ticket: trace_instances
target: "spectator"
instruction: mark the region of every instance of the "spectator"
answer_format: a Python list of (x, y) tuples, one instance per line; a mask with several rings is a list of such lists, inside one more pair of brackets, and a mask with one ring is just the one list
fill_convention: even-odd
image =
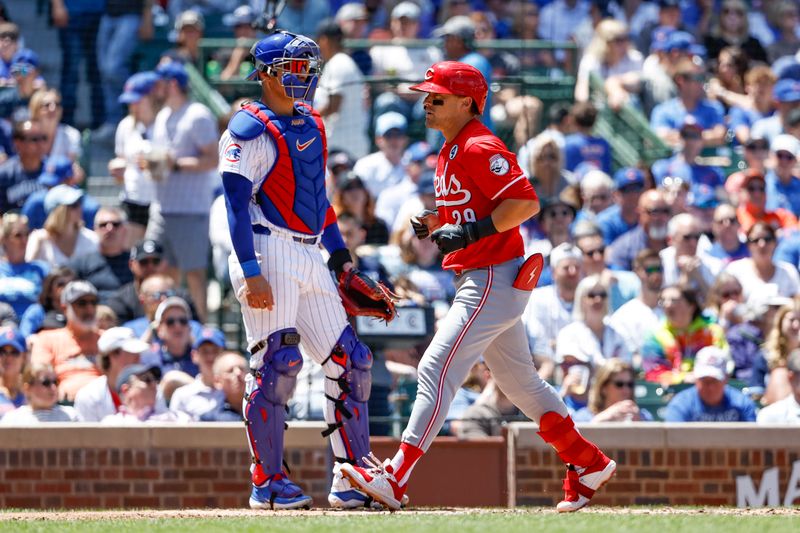
[[(47, 193), (55, 186), (62, 185), (76, 186), (78, 181), (74, 171), (76, 165), (66, 156), (50, 156), (45, 162), (44, 170), (37, 180), (43, 188), (30, 194), (24, 204), (21, 211), (28, 219), (29, 228), (33, 230), (43, 228), (47, 215), (44, 204)], [(81, 200), (81, 204), (84, 225), (90, 229), (94, 227), (94, 218), (101, 205), (91, 196), (84, 194)]]
[[(153, 92), (159, 78), (154, 72), (148, 71), (134, 74), (126, 81), (123, 92), (119, 97), (119, 102), (128, 105), (128, 115), (122, 119), (116, 129), (115, 142), (115, 156), (108, 164), (109, 172), (115, 179), (117, 183), (123, 185), (122, 205), (127, 214), (131, 242), (138, 242), (143, 239), (149, 219), (148, 209), (155, 196), (155, 183), (152, 178), (151, 167), (157, 172), (155, 159), (158, 151), (150, 142), (153, 132), (152, 128), (158, 108)], [(142, 155), (149, 164), (143, 169), (139, 162)]]
[(31, 352), (31, 362), (52, 365), (56, 372), (59, 380), (59, 400), (73, 401), (78, 390), (100, 374), (95, 363), (98, 352), (98, 340), (102, 332), (97, 329), (96, 322), (97, 291), (88, 281), (76, 280), (68, 283), (61, 293), (61, 302), (66, 312), (66, 327), (40, 332), (33, 341)]
[(62, 53), (60, 87), (63, 96), (64, 122), (75, 126), (75, 112), (78, 106), (78, 83), (81, 78), (80, 73), (81, 62), (84, 62), (85, 78), (90, 85), (91, 128), (99, 128), (105, 121), (104, 99), (97, 57), (97, 38), (101, 19), (106, 7), (104, 2), (75, 2), (67, 0), (51, 0), (51, 12), (53, 24), (58, 28), (59, 40)]
[(652, 172), (654, 180), (657, 186), (662, 186), (666, 177), (678, 177), (691, 186), (696, 185), (706, 185), (715, 191), (723, 188), (725, 181), (725, 176), (719, 168), (699, 163), (698, 159), (703, 149), (703, 130), (692, 115), (687, 115), (685, 120), (679, 131), (681, 143), (680, 151), (673, 157), (656, 161), (652, 166)]
[(82, 154), (81, 135), (79, 131), (73, 127), (62, 122), (62, 112), (61, 96), (58, 90), (53, 88), (49, 88), (35, 92), (30, 100), (29, 106), (31, 119), (39, 123), (47, 139), (43, 148), (43, 152), (46, 157), (60, 156), (68, 158), (74, 165), (74, 171), (78, 183), (82, 182), (85, 174), (78, 161)]
[(345, 172), (351, 171), (355, 163), (353, 157), (345, 150), (338, 150), (334, 149), (329, 151), (327, 162), (327, 167), (329, 172), (328, 177), (328, 196), (331, 197), (333, 189)]
[(747, 16), (748, 7), (743, 0), (724, 0), (718, 17), (712, 26), (710, 33), (705, 36), (704, 43), (710, 60), (717, 59), (724, 48), (734, 46), (740, 47), (751, 61), (767, 63), (767, 54), (759, 41), (754, 37), (750, 35)]
[(368, 125), (367, 120), (364, 79), (358, 67), (351, 57), (344, 51), (343, 42), (344, 34), (336, 22), (330, 21), (322, 24), (317, 32), (321, 58), (324, 62), (314, 99), (314, 106), (323, 118), (327, 137), (329, 150), (345, 150), (357, 158), (365, 157), (370, 152), (370, 143), (367, 134)]
[(183, 273), (199, 317), (204, 318), (206, 314), (206, 273), (210, 246), (208, 238), (209, 218), (213, 190), (219, 179), (216, 170), (218, 159), (217, 146), (219, 137), (215, 119), (206, 106), (188, 100), (188, 76), (183, 66), (174, 62), (161, 65), (157, 71), (165, 81), (166, 105), (157, 115), (153, 128), (153, 143), (167, 149), (167, 166), (170, 170), (156, 185), (156, 198), (159, 208), (151, 209), (146, 238), (161, 242), (170, 265), (170, 274), (177, 279)]
[(98, 340), (98, 365), (102, 375), (89, 382), (78, 391), (75, 397), (74, 406), (83, 421), (88, 422), (99, 422), (107, 416), (115, 414), (121, 406), (121, 401), (115, 386), (117, 380), (122, 370), (130, 365), (138, 364), (142, 353), (148, 349), (148, 344), (135, 337), (133, 331), (127, 328), (115, 327), (105, 330)]
[(582, 276), (582, 254), (578, 248), (568, 243), (564, 243), (554, 248), (549, 257), (549, 263), (555, 284), (534, 289), (522, 319), (527, 331), (532, 354), (539, 373), (545, 381), (553, 375), (556, 339), (560, 330), (572, 321), (576, 289)]
[(169, 411), (160, 409), (157, 401), (158, 395), (158, 385), (162, 375), (160, 369), (156, 366), (149, 366), (141, 364), (134, 364), (126, 367), (121, 371), (116, 383), (116, 390), (121, 401), (121, 405), (115, 414), (107, 416), (102, 420), (102, 424), (113, 425), (138, 425), (145, 422), (162, 423), (189, 422), (188, 417)]
[(419, 291), (428, 303), (445, 303), (447, 308), (455, 295), (454, 276), (452, 272), (441, 268), (441, 255), (436, 244), (428, 239), (417, 239), (413, 232), (410, 228), (400, 234), (399, 250), (401, 259), (403, 263), (401, 274), (407, 278)]
[(330, 15), (330, 3), (326, 0), (287, 0), (285, 7), (278, 16), (276, 27), (281, 28), (289, 28), (296, 33), (309, 36), (314, 35), (319, 21), (324, 19)]
[(23, 376), (23, 389), (26, 399), (26, 404), (19, 407), (3, 416), (0, 420), (0, 424), (4, 426), (29, 425), (44, 422), (74, 422), (79, 421), (78, 413), (71, 407), (57, 405), (59, 380), (52, 366), (48, 364), (34, 362), (25, 369)]
[(776, 8), (777, 14), (776, 20), (777, 24), (777, 37), (775, 41), (767, 47), (768, 64), (772, 64), (781, 57), (795, 55), (800, 49), (800, 38), (797, 34), (796, 30), (800, 16), (797, 5), (794, 1), (784, 0), (779, 2)]
[(615, 183), (607, 173), (597, 170), (589, 170), (580, 182), (580, 187), (582, 204), (582, 208), (578, 213), (575, 221), (595, 221), (599, 214), (614, 205), (613, 194), (616, 189)]
[(574, 320), (559, 331), (556, 343), (556, 362), (561, 365), (569, 356), (593, 368), (600, 367), (608, 358), (618, 358), (628, 361), (632, 358), (622, 334), (609, 321), (609, 287), (600, 275), (594, 274), (586, 277), (580, 281), (575, 292), (575, 304), (572, 314)]
[[(213, 369), (216, 361), (221, 355), (226, 346), (223, 332), (213, 328), (203, 328), (201, 335), (194, 341), (191, 354), (192, 361), (198, 366), (199, 372), (193, 382), (176, 389), (170, 398), (169, 407), (172, 411), (184, 413), (194, 420), (209, 421), (213, 412), (221, 409), (221, 405), (224, 401), (224, 394), (215, 385), (215, 375)], [(243, 395), (238, 398), (240, 404)]]
[(226, 81), (228, 80), (245, 78), (249, 72), (252, 65), (249, 60), (251, 43), (257, 39), (258, 33), (252, 25), (257, 17), (251, 6), (247, 5), (240, 5), (233, 12), (223, 17), (223, 21), (226, 26), (232, 27), (233, 37), (236, 41), (236, 47), (232, 49), (224, 49), (215, 54), (216, 60), (225, 65), (219, 76), (220, 80)]
[(122, 286), (108, 300), (109, 305), (114, 311), (120, 321), (124, 323), (142, 316), (144, 311), (138, 294), (142, 283), (145, 279), (153, 275), (164, 271), (163, 249), (158, 242), (150, 240), (140, 241), (131, 249), (128, 260), (128, 266), (133, 276), (133, 280)]
[(714, 278), (722, 268), (717, 260), (699, 251), (698, 244), (703, 235), (696, 218), (689, 213), (679, 213), (670, 220), (668, 226), (668, 241), (670, 246), (661, 250), (660, 254), (664, 268), (664, 283), (668, 285), (681, 284), (697, 289), (701, 294), (705, 294), (714, 282)]
[(589, 163), (606, 173), (611, 173), (611, 147), (605, 139), (593, 136), (592, 133), (597, 116), (597, 110), (591, 102), (579, 102), (573, 106), (571, 112), (577, 131), (569, 135), (565, 139), (564, 153), (566, 162), (564, 167), (572, 173), (580, 163)]
[(642, 348), (642, 366), (645, 373), (645, 379), (666, 385), (685, 382), (693, 367), (695, 356), (701, 348), (712, 345), (722, 349), (728, 349), (723, 329), (704, 316), (697, 291), (685, 286), (673, 285), (664, 288), (661, 292), (661, 304), (664, 310), (665, 320), (647, 335)]
[(728, 102), (731, 107), (729, 111), (729, 129), (734, 132), (736, 139), (744, 145), (751, 137), (751, 128), (758, 120), (772, 116), (775, 112), (773, 100), (773, 90), (777, 77), (767, 65), (758, 65), (748, 70), (744, 76), (744, 87), (746, 95), (743, 99), (740, 95), (732, 94), (721, 87), (716, 90), (717, 97)]
[[(474, 49), (475, 45), (476, 31), (474, 22), (468, 16), (460, 15), (451, 17), (439, 28), (433, 32), (433, 37), (439, 37), (444, 39), (442, 46), (445, 60), (457, 61), (468, 64), (478, 69), (484, 77), (488, 85), (492, 85), (492, 68), (488, 60)], [(491, 116), (492, 102), (492, 96), (490, 91), (487, 96), (483, 113), (480, 120), (488, 129), (493, 129), (493, 124)]]
[(756, 418), (755, 406), (752, 401), (739, 391), (727, 384), (728, 379), (727, 366), (729, 361), (724, 351), (714, 346), (707, 346), (698, 352), (693, 374), (694, 380), (693, 386), (676, 394), (666, 407), (664, 418), (666, 422), (754, 422)]
[(744, 146), (744, 160), (745, 166), (744, 170), (738, 171), (729, 175), (725, 183), (725, 188), (731, 201), (734, 205), (738, 205), (742, 202), (739, 196), (741, 190), (744, 185), (745, 175), (751, 170), (758, 172), (763, 176), (766, 171), (766, 164), (769, 154), (769, 143), (764, 139), (751, 137)]
[(744, 303), (744, 298), (742, 286), (734, 276), (727, 272), (721, 272), (716, 278), (708, 293), (705, 315), (712, 318), (727, 332), (730, 327), (741, 323), (746, 319), (747, 307)]
[(375, 216), (375, 201), (366, 188), (363, 181), (352, 171), (343, 176), (335, 189), (331, 203), (337, 215), (348, 214), (356, 218), (366, 232), (364, 243), (379, 245), (388, 244), (389, 231), (385, 222)]
[(367, 274), (374, 279), (384, 282), (387, 287), (393, 286), (389, 280), (389, 275), (376, 254), (371, 254), (368, 250), (374, 250), (370, 247), (362, 248), (365, 243), (367, 232), (360, 220), (349, 213), (344, 213), (338, 216), (337, 222), (345, 244), (349, 251), (353, 260), (354, 267)]
[(66, 324), (65, 309), (61, 302), (61, 294), (65, 286), (75, 278), (74, 272), (65, 267), (55, 267), (45, 278), (42, 284), (42, 289), (39, 295), (38, 302), (31, 305), (20, 318), (20, 329), (24, 337), (28, 337), (42, 330), (63, 328)]
[(433, 157), (433, 151), (428, 143), (423, 141), (419, 141), (409, 146), (403, 156), (402, 162), (405, 166), (406, 176), (398, 184), (383, 190), (378, 200), (375, 204), (375, 214), (391, 228), (397, 223), (402, 225), (405, 230), (408, 220), (401, 221), (397, 220), (397, 216), (404, 203), (416, 194), (418, 186), (422, 179), (431, 179), (434, 173), (435, 161)]
[(534, 187), (540, 199), (548, 199), (557, 197), (566, 188), (575, 184), (574, 176), (564, 169), (564, 156), (562, 151), (563, 143), (559, 136), (548, 129), (532, 139), (521, 148), (518, 155), (518, 161), (521, 168), (526, 174)]
[(680, 29), (682, 34), (686, 29), (682, 21), (681, 4), (680, 0), (658, 0), (658, 11), (657, 20), (648, 23), (644, 27), (642, 32), (636, 34), (637, 48), (642, 51), (647, 51), (652, 50), (654, 46), (657, 46), (659, 35), (659, 29), (670, 30), (670, 33)]
[(726, 335), (730, 350), (731, 358), (734, 363), (733, 378), (749, 384), (753, 392), (758, 391), (763, 395), (764, 389), (764, 378), (768, 370), (762, 350), (767, 335), (771, 329), (777, 313), (779, 309), (792, 301), (783, 297), (766, 295), (761, 297), (752, 299), (746, 305), (745, 321), (729, 328)]
[(618, 169), (614, 176), (615, 189), (613, 205), (597, 215), (597, 222), (602, 231), (606, 244), (610, 244), (624, 234), (636, 228), (640, 222), (640, 206), (642, 193), (644, 189), (644, 174), (638, 169), (630, 167)]
[[(26, 342), (20, 331), (13, 327), (6, 326), (0, 329), (0, 388), (11, 405), (11, 409), (24, 405), (26, 401), (22, 377), (27, 364), (27, 347)], [(3, 411), (7, 410), (9, 406), (0, 406)]]
[(243, 417), (243, 399), (245, 395), (245, 377), (250, 371), (246, 360), (239, 354), (235, 352), (226, 352), (219, 356), (213, 365), (214, 385), (222, 394), (223, 400), (216, 410), (209, 414), (208, 421), (220, 422), (225, 421), (241, 421)]
[(714, 243), (707, 252), (708, 255), (721, 261), (722, 267), (735, 260), (741, 259), (749, 256), (750, 252), (746, 244), (740, 235), (740, 224), (737, 217), (735, 208), (729, 204), (721, 204), (714, 211), (713, 220), (711, 228), (714, 239)]
[(517, 408), (498, 387), (493, 379), (490, 379), (481, 394), (472, 405), (465, 410), (455, 426), (455, 435), (460, 439), (471, 439), (502, 435), (502, 429), (505, 424), (504, 418), (520, 413)]
[[(174, 280), (165, 274), (158, 272), (159, 266), (152, 267), (152, 261), (143, 258), (139, 265), (146, 263), (149, 265), (140, 268), (151, 273), (146, 276), (135, 288), (128, 284), (121, 289), (111, 303), (115, 307), (120, 303), (126, 303), (126, 310), (131, 308), (132, 303), (118, 300), (120, 296), (135, 298), (138, 307), (136, 318), (123, 322), (124, 326), (133, 329), (138, 337), (143, 336), (151, 326), (159, 304), (169, 297), (178, 296), (187, 302), (191, 311), (192, 306), (184, 289), (176, 288)], [(203, 326), (193, 318), (190, 322), (190, 327), (194, 336), (198, 335)]]
[(151, 349), (157, 355), (157, 362), (163, 373), (173, 370), (180, 370), (195, 378), (200, 372), (199, 366), (192, 359), (191, 355), (193, 342), (191, 329), (189, 325), (190, 317), (190, 309), (185, 300), (176, 296), (170, 296), (161, 302), (157, 307), (152, 325), (143, 338), (145, 340), (151, 342)]
[(172, 370), (165, 373), (159, 384), (159, 393), (163, 398), (167, 406), (171, 400), (172, 396), (177, 389), (190, 384), (194, 382), (194, 378), (191, 376), (180, 370)]
[(709, 81), (707, 89), (708, 96), (719, 101), (723, 106), (727, 114), (736, 103), (749, 104), (745, 89), (745, 75), (749, 67), (749, 58), (743, 50), (735, 45), (723, 48), (720, 52), (714, 68), (714, 75)]
[[(762, 409), (757, 416), (757, 422), (761, 424), (800, 424), (800, 351), (796, 350), (790, 354), (787, 363), (787, 374), (791, 388), (791, 393), (781, 400), (775, 402)], [(795, 14), (795, 22), (798, 16)]]
[(792, 391), (787, 370), (787, 362), (791, 353), (800, 347), (800, 311), (795, 303), (791, 302), (781, 307), (776, 314), (763, 347), (762, 357), (754, 364), (752, 383), (766, 387), (761, 401), (765, 405), (769, 405), (786, 397)]
[[(363, 39), (367, 37), (367, 29), (369, 21), (369, 17), (365, 6), (361, 3), (344, 3), (337, 12), (334, 19), (340, 26), (346, 39)], [(366, 76), (372, 74), (372, 61), (368, 50), (352, 50), (348, 53), (358, 67), (362, 74)]]
[(598, 368), (589, 391), (589, 402), (587, 406), (575, 413), (573, 419), (577, 422), (590, 422), (594, 423), (611, 422), (653, 421), (652, 413), (637, 406), (634, 396), (634, 371), (631, 363), (615, 358), (608, 360)]
[(667, 204), (665, 194), (658, 190), (648, 190), (640, 196), (638, 206), (639, 224), (613, 241), (608, 250), (608, 261), (612, 268), (624, 270), (631, 270), (634, 259), (639, 252), (646, 248), (661, 252), (667, 245), (668, 225), (671, 210)]
[[(539, 33), (543, 39), (562, 42), (570, 40), (575, 29), (579, 27), (583, 21), (587, 19), (589, 14), (589, 3), (583, 0), (556, 0), (544, 6), (541, 10), (539, 22)], [(563, 59), (563, 50), (561, 55)]]
[(736, 212), (742, 231), (747, 232), (758, 222), (763, 222), (775, 229), (794, 229), (798, 224), (797, 218), (790, 211), (781, 208), (771, 211), (766, 209), (767, 198), (766, 191), (766, 181), (763, 173), (754, 169), (745, 170), (743, 186), (739, 193), (739, 205)]
[(583, 254), (583, 271), (586, 276), (598, 275), (608, 287), (608, 304), (610, 313), (615, 311), (621, 306), (638, 295), (639, 291), (639, 280), (633, 272), (619, 271), (613, 271), (607, 268), (605, 257), (606, 247), (598, 227), (592, 223), (582, 222), (575, 225), (574, 232), (575, 243)]
[(47, 265), (39, 261), (25, 262), (25, 253), (29, 232), (26, 218), (20, 215), (9, 213), (2, 216), (0, 228), (0, 257), (5, 258), (0, 260), (0, 301), (11, 305), (17, 317), (22, 317), (28, 307), (36, 302), (49, 269)]
[(649, 249), (645, 249), (637, 254), (633, 264), (633, 269), (640, 281), (641, 289), (638, 297), (629, 301), (620, 307), (611, 317), (610, 322), (626, 341), (630, 353), (637, 356), (641, 354), (643, 345), (648, 333), (657, 328), (664, 316), (664, 312), (659, 300), (660, 292), (663, 285), (663, 266), (658, 252)]
[(140, 40), (149, 40), (153, 38), (152, 4), (151, 0), (106, 0), (106, 7), (99, 24), (97, 38), (97, 49), (98, 67), (102, 82), (104, 99), (105, 123), (101, 129), (108, 131), (106, 135), (111, 136), (122, 118), (121, 108), (118, 99), (123, 91), (123, 86), (130, 73), (130, 64)]
[(0, 215), (10, 210), (21, 208), (29, 195), (34, 192), (43, 188), (37, 180), (43, 170), (44, 150), (44, 144), (47, 139), (37, 121), (26, 120), (14, 123), (12, 133), (16, 155), (0, 164)]
[(399, 113), (394, 111), (389, 111), (379, 116), (375, 122), (375, 141), (378, 151), (361, 158), (356, 163), (352, 170), (362, 179), (367, 189), (373, 198), (378, 198), (383, 190), (402, 181), (405, 175), (405, 169), (402, 163), (402, 158), (408, 142), (407, 130), (408, 124), (407, 119)]
[(40, 76), (39, 67), (39, 56), (30, 49), (21, 49), (13, 57), (10, 69), (13, 83), (7, 88), (0, 92), (0, 117), (16, 122), (30, 119), (29, 103), (34, 94), (43, 87), (44, 83)]
[(542, 253), (546, 258), (555, 247), (563, 243), (572, 243), (572, 238), (570, 232), (570, 227), (574, 220), (577, 212), (576, 205), (571, 202), (565, 190), (556, 198), (541, 198), (541, 208), (539, 216), (539, 224), (542, 234), (542, 238), (526, 243), (526, 253)]
[(774, 154), (775, 166), (765, 174), (767, 203), (765, 208), (770, 211), (782, 208), (795, 213), (800, 213), (800, 180), (797, 176), (795, 170), (797, 163), (797, 158), (800, 153), (800, 140), (790, 134), (783, 134), (775, 137), (772, 142), (770, 151)]
[(707, 99), (704, 87), (706, 80), (706, 71), (702, 63), (688, 59), (683, 59), (676, 68), (674, 78), (678, 91), (678, 97), (655, 106), (651, 115), (651, 126), (662, 140), (669, 145), (675, 147), (680, 146), (680, 129), (686, 121), (687, 115), (693, 117), (702, 130), (701, 136), (705, 146), (716, 146), (724, 143), (727, 130), (724, 124), (724, 111), (719, 103)]
[(748, 249), (751, 257), (738, 260), (729, 264), (725, 270), (737, 278), (743, 287), (746, 300), (757, 294), (776, 294), (787, 297), (794, 297), (800, 290), (800, 277), (796, 269), (792, 265), (779, 261), (775, 261), (773, 257), (776, 247), (776, 232), (772, 227), (763, 222), (757, 222), (747, 232)]
[(200, 41), (203, 37), (205, 26), (205, 22), (203, 14), (192, 9), (181, 12), (175, 20), (174, 30), (176, 34), (176, 47), (166, 51), (162, 55), (162, 61), (166, 60), (179, 63), (197, 64), (200, 58)]
[(773, 98), (776, 103), (777, 111), (775, 114), (758, 120), (752, 126), (750, 136), (756, 138), (762, 138), (767, 140), (771, 145), (772, 140), (779, 135), (787, 132), (787, 125), (789, 116), (792, 111), (800, 106), (800, 81), (792, 79), (779, 79), (775, 84), (773, 90)]
[(105, 304), (114, 293), (124, 285), (133, 281), (133, 276), (129, 264), (130, 253), (127, 248), (127, 220), (122, 209), (118, 207), (103, 207), (98, 212), (95, 218), (95, 233), (98, 238), (98, 250), (72, 258), (68, 265), (76, 274), (78, 278), (91, 282), (97, 288), (100, 301)]
[(12, 59), (19, 49), (19, 42), (20, 34), (19, 27), (14, 23), (3, 21), (0, 25), (0, 85), (5, 86), (14, 84), (10, 69), (12, 64)]
[(96, 235), (90, 230), (84, 227), (83, 219), (82, 201), (84, 194), (83, 190), (62, 184), (50, 189), (45, 196), (44, 205), (47, 217), (43, 228), (33, 231), (30, 236), (26, 251), (26, 261), (41, 260), (52, 266), (62, 266), (74, 257), (79, 257), (96, 251), (98, 247), (98, 240)]
[(104, 330), (119, 326), (119, 322), (117, 317), (113, 310), (108, 305), (98, 305), (97, 310), (97, 324), (99, 329)]
[[(590, 76), (597, 75), (601, 78), (609, 107), (614, 110), (618, 110), (625, 104), (638, 102), (637, 96), (641, 89), (643, 57), (641, 53), (630, 46), (630, 37), (627, 26), (618, 20), (607, 19), (600, 22), (595, 29), (594, 35), (581, 60), (578, 71), (575, 90), (575, 99), (579, 102), (589, 101), (590, 91)], [(610, 172), (610, 167), (602, 169)]]
[(441, 59), (441, 52), (435, 47), (424, 48), (420, 47), (409, 47), (403, 44), (404, 41), (420, 38), (420, 19), (422, 12), (418, 4), (412, 1), (406, 0), (396, 4), (392, 10), (389, 27), (391, 34), (391, 44), (373, 46), (370, 50), (373, 68), (372, 74), (378, 76), (386, 76), (410, 81), (422, 79), (428, 67)]

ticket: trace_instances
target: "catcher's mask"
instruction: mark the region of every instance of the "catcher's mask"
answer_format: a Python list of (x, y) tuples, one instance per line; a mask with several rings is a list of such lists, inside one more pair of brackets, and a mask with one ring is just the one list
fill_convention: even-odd
[(311, 102), (315, 92), (321, 67), (318, 45), (310, 38), (284, 31), (279, 31), (255, 43), (250, 50), (255, 69), (246, 79), (251, 80), (257, 79), (257, 72), (262, 72), (271, 76), (279, 78), (287, 95), (292, 98)]

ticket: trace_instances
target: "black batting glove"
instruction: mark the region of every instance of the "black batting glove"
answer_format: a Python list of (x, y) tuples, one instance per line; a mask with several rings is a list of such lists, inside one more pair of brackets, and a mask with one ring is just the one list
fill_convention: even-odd
[(431, 215), (435, 215), (436, 211), (426, 209), (416, 215), (409, 220), (411, 224), (415, 234), (418, 239), (422, 239), (427, 238), (430, 234), (428, 227), (423, 221), (425, 217)]
[(436, 243), (440, 251), (446, 254), (465, 248), (481, 238), (497, 233), (493, 223), (491, 217), (487, 217), (477, 222), (468, 222), (462, 225), (446, 224), (433, 232), (431, 235), (431, 240)]

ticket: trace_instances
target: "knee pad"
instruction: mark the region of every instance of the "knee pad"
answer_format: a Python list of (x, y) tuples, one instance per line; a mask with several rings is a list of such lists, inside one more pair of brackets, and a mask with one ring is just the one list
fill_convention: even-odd
[(271, 334), (266, 341), (266, 351), (263, 356), (263, 361), (255, 376), (259, 387), (268, 401), (284, 406), (292, 396), (296, 383), (297, 376), (303, 366), (303, 360), (299, 348), (300, 336), (294, 328), (288, 328)]
[(369, 398), (371, 386), (371, 371), (373, 359), (370, 349), (359, 341), (351, 327), (346, 326), (327, 360), (322, 363), (326, 371), (326, 395), (330, 408), (326, 409), (326, 420), (328, 427), (322, 434), (330, 437), (336, 460), (360, 464), (362, 458), (369, 453), (369, 434), (367, 402)]

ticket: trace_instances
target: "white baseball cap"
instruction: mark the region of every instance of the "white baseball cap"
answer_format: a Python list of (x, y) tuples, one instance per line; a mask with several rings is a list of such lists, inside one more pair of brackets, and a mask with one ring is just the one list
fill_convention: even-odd
[(581, 251), (578, 247), (568, 243), (562, 243), (552, 250), (549, 257), (549, 263), (551, 268), (556, 268), (561, 261), (567, 259), (574, 259), (581, 261), (583, 256)]
[(125, 352), (139, 354), (147, 350), (149, 347), (147, 343), (137, 338), (133, 330), (125, 327), (114, 327), (105, 331), (98, 340), (98, 349), (101, 354), (107, 354), (120, 349)]
[(715, 346), (707, 346), (698, 351), (695, 358), (694, 367), (694, 378), (699, 379), (705, 377), (711, 377), (720, 381), (726, 380), (728, 375), (727, 368), (728, 362), (728, 358), (725, 352), (721, 349)]
[(800, 140), (789, 134), (782, 134), (777, 136), (773, 139), (770, 147), (773, 152), (785, 151), (797, 158), (800, 153)]
[(189, 318), (191, 318), (191, 312), (187, 303), (184, 299), (176, 296), (172, 296), (167, 298), (158, 305), (154, 317), (154, 321), (156, 324), (160, 324), (163, 316), (167, 309), (174, 307), (179, 307), (184, 310)]

